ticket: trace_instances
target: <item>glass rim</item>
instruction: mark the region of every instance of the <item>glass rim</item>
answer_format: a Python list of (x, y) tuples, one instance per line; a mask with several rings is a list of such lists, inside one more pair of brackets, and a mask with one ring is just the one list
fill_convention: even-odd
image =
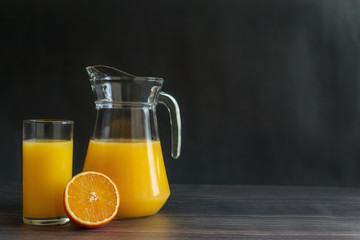
[(24, 120), (23, 121), (24, 125), (26, 123), (53, 123), (68, 124), (72, 124), (73, 126), (74, 122), (73, 120), (57, 119), (26, 119)]

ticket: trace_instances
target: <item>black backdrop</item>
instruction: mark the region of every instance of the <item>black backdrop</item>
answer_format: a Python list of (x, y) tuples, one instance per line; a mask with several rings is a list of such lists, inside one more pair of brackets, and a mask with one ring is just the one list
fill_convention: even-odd
[(358, 186), (360, 182), (360, 60), (360, 1), (342, 0), (273, 0), (219, 1), (198, 0), (184, 1), (180, 0), (128, 1), (113, 0), (101, 1), (61, 1), (3, 0), (0, 4), (0, 67), (1, 93), (0, 144), (1, 158), (0, 181), (21, 180), (21, 134), (22, 120), (30, 118), (66, 118), (75, 120), (74, 173), (80, 172), (86, 153), (87, 145), (94, 123), (94, 109), (93, 98), (85, 69), (86, 65), (101, 64), (113, 66), (138, 75), (165, 77), (164, 89), (179, 101), (183, 122), (183, 151), (179, 160), (170, 159), (170, 136), (167, 112), (162, 106), (158, 106), (160, 133), (169, 180), (173, 183), (219, 183)]

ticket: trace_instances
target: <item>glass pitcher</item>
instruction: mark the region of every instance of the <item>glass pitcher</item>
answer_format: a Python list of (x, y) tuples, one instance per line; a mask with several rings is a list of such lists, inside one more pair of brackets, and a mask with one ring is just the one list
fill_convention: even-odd
[(172, 157), (176, 159), (180, 156), (181, 140), (181, 124), (179, 107), (175, 99), (167, 93), (160, 91), (163, 83), (163, 79), (150, 77), (137, 77), (114, 68), (106, 66), (91, 66), (86, 68), (90, 78), (91, 86), (95, 96), (95, 103), (97, 112), (94, 132), (89, 144), (83, 171), (96, 171), (104, 173), (114, 181), (120, 193), (120, 206), (117, 216), (118, 218), (147, 216), (157, 213), (167, 200), (170, 194), (167, 177), (164, 165), (157, 124), (156, 111), (157, 102), (164, 105), (169, 109), (172, 138)]

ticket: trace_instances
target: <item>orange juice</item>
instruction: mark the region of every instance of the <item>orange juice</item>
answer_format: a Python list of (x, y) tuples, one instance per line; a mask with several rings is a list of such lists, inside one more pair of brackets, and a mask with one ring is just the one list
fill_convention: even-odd
[(66, 141), (56, 140), (52, 141), (42, 140), (25, 140), (23, 143), (23, 216), (29, 218), (52, 218), (65, 215), (63, 204), (63, 193), (67, 183), (71, 180), (72, 174), (72, 165), (73, 145), (73, 141)]
[(83, 171), (96, 171), (101, 172), (108, 176), (114, 181), (118, 188), (120, 195), (120, 205), (117, 217), (137, 217), (151, 215), (159, 211), (169, 197), (170, 192), (162, 155), (161, 146), (159, 141), (134, 140), (90, 140), (86, 159)]

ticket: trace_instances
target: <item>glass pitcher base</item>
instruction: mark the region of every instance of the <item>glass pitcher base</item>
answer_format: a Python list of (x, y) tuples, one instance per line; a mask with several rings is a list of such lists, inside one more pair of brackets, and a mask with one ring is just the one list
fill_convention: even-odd
[(142, 213), (134, 214), (122, 214), (116, 215), (114, 219), (124, 219), (135, 218), (139, 218), (151, 216), (157, 214), (159, 211), (160, 210), (153, 212)]
[(166, 202), (169, 196), (167, 193), (163, 199), (153, 200), (144, 201), (126, 202), (121, 202), (120, 205), (118, 213), (115, 218), (117, 219), (126, 218), (136, 218), (150, 216), (155, 214), (159, 212)]

